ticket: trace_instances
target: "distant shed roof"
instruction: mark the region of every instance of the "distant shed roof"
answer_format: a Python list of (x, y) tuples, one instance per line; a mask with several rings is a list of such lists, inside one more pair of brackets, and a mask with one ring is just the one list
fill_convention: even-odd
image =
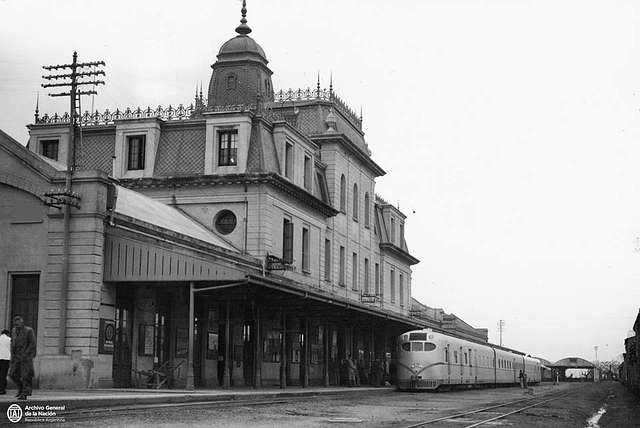
[(555, 367), (576, 368), (586, 368), (595, 367), (592, 363), (584, 359), (577, 357), (567, 357), (556, 362), (551, 365)]
[(162, 228), (206, 242), (231, 251), (237, 252), (238, 250), (214, 233), (183, 214), (179, 210), (136, 192), (117, 185), (117, 197), (115, 211), (116, 213), (125, 215)]

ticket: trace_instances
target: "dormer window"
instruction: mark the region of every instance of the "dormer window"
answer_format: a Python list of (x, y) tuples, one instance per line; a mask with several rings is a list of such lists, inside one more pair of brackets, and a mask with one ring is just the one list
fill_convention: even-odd
[(285, 163), (284, 167), (285, 171), (285, 175), (288, 179), (293, 180), (293, 170), (294, 172), (293, 164), (294, 160), (293, 151), (293, 145), (286, 142), (285, 149)]
[(42, 140), (40, 144), (40, 154), (46, 157), (58, 161), (58, 156), (59, 140), (55, 139), (49, 140)]
[(233, 166), (237, 165), (237, 130), (227, 130), (218, 132), (218, 166)]
[(312, 180), (311, 157), (310, 157), (306, 155), (304, 157), (304, 170), (303, 185), (306, 190), (311, 191)]
[(139, 135), (137, 136), (131, 136), (127, 137), (127, 170), (143, 170), (145, 166), (145, 135)]

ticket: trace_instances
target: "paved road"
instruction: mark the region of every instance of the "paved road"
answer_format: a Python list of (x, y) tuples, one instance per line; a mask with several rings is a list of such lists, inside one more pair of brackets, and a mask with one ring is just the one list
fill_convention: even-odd
[(495, 404), (530, 398), (535, 399), (527, 403), (465, 416), (454, 421), (443, 420), (426, 427), (464, 427), (532, 403), (540, 402), (548, 394), (568, 394), (541, 405), (510, 416), (506, 421), (497, 421), (492, 424), (520, 427), (568, 428), (575, 427), (583, 428), (588, 426), (588, 420), (601, 409), (605, 409), (600, 419), (591, 427), (612, 428), (637, 427), (640, 416), (640, 404), (637, 398), (632, 397), (617, 383), (611, 383), (583, 384), (542, 385), (525, 392), (517, 388), (506, 388), (433, 393), (404, 393), (389, 391), (344, 397), (317, 397), (298, 400), (272, 400), (258, 404), (236, 403), (219, 407), (211, 403), (182, 407), (170, 407), (136, 410), (121, 414), (96, 415), (80, 420), (70, 419), (61, 426), (94, 427), (251, 427), (371, 427), (375, 428), (398, 427), (407, 427), (419, 422), (431, 420)]

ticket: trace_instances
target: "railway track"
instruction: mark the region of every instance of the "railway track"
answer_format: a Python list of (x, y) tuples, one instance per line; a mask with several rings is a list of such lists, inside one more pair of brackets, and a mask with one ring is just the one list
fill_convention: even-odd
[[(453, 414), (405, 426), (402, 428), (416, 428), (433, 424), (440, 422), (445, 422), (450, 421), (458, 426), (462, 425), (458, 422), (453, 422), (454, 420), (491, 411), (497, 409), (514, 406), (517, 408), (494, 416), (463, 426), (466, 428), (470, 428), (479, 426), (493, 422), (524, 411), (531, 408), (556, 400), (567, 395), (567, 392), (557, 394), (548, 394), (544, 397), (534, 397), (521, 399), (463, 412)], [(516, 407), (522, 405), (524, 407)], [(551, 396), (550, 398), (545, 398)]]
[[(68, 422), (123, 416), (128, 416), (138, 412), (143, 412), (149, 410), (161, 410), (177, 408), (190, 408), (204, 407), (208, 410), (229, 408), (247, 406), (251, 407), (256, 406), (264, 406), (296, 403), (318, 399), (319, 395), (311, 395), (309, 396), (293, 397), (289, 396), (285, 397), (275, 397), (252, 399), (208, 400), (185, 402), (141, 404), (122, 405), (100, 408), (89, 408), (72, 410), (58, 414)], [(322, 395), (323, 400), (339, 400), (345, 397), (346, 394), (333, 394), (329, 395)]]

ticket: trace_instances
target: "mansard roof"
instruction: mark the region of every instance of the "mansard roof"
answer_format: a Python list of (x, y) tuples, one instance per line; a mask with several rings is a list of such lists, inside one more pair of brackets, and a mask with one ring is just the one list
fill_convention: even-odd
[(379, 198), (376, 194), (377, 199), (374, 208), (374, 220), (376, 229), (378, 232), (379, 245), (382, 250), (385, 250), (402, 259), (411, 265), (419, 263), (419, 259), (412, 256), (409, 252), (404, 236), (400, 236), (401, 241), (398, 245), (392, 242), (390, 236), (389, 229), (384, 218), (381, 205), (379, 205)]

